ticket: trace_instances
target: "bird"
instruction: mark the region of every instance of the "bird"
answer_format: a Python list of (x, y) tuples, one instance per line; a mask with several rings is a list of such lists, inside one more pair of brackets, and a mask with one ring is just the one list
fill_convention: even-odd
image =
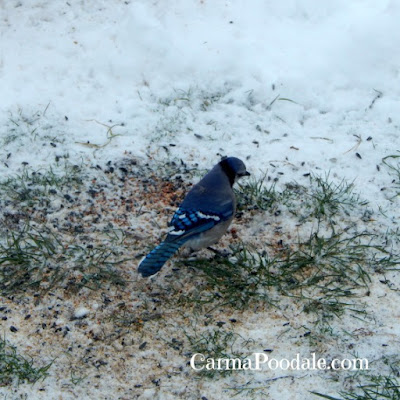
[(198, 183), (194, 185), (188, 193), (168, 224), (169, 230), (166, 238), (145, 257), (141, 261), (138, 267), (138, 271), (144, 278), (155, 274), (161, 269), (168, 259), (182, 247), (195, 251), (208, 247), (217, 242), (227, 230), (234, 217), (236, 209), (236, 201), (232, 186), (239, 178), (250, 175), (243, 161), (235, 157), (223, 157)]

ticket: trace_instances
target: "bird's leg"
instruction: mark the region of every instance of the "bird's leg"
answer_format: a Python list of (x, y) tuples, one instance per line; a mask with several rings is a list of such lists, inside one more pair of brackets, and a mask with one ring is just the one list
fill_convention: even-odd
[(219, 256), (223, 258), (226, 258), (231, 255), (231, 252), (229, 250), (225, 249), (221, 251), (221, 250), (214, 249), (214, 248), (209, 246), (209, 247), (206, 248), (211, 251), (217, 256)]
[(195, 251), (188, 247), (185, 247), (180, 250), (180, 255), (184, 258), (189, 259), (196, 258), (195, 255), (196, 251)]

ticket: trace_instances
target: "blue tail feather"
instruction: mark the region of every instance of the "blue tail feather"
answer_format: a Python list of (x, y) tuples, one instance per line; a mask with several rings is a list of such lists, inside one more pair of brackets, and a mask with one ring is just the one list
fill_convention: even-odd
[(158, 272), (169, 258), (182, 246), (183, 242), (163, 242), (152, 250), (141, 262), (138, 267), (138, 271), (143, 277), (147, 277), (152, 275)]

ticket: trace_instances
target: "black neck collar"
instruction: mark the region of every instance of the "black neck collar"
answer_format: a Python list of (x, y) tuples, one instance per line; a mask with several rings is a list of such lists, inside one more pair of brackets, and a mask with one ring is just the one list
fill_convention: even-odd
[(234, 171), (227, 160), (225, 159), (220, 162), (220, 165), (223, 171), (224, 171), (228, 178), (231, 186), (234, 184), (236, 175), (235, 171)]

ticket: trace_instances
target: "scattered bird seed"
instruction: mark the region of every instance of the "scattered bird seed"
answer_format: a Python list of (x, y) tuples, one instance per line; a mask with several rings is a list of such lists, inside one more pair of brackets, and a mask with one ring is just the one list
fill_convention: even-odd
[(139, 347), (139, 350), (144, 350), (147, 345), (147, 342), (143, 342)]

